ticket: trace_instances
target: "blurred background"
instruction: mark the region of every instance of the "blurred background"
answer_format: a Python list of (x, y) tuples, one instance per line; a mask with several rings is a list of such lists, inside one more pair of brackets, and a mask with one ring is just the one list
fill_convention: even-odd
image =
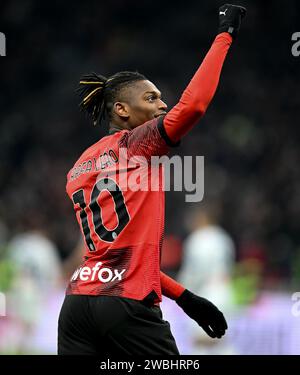
[[(66, 174), (83, 150), (106, 134), (107, 129), (92, 126), (78, 110), (78, 99), (74, 93), (80, 76), (92, 70), (107, 76), (121, 70), (139, 70), (158, 86), (170, 108), (175, 104), (208, 50), (216, 34), (218, 23), (218, 8), (224, 1), (153, 1), (117, 0), (108, 2), (90, 1), (67, 1), (1, 0), (0, 29), (6, 36), (6, 57), (0, 57), (0, 313), (0, 354), (56, 354), (57, 319), (67, 281), (83, 254), (79, 231), (71, 203), (65, 192)], [(300, 58), (292, 55), (292, 34), (300, 31), (299, 19), (300, 7), (297, 1), (237, 1), (249, 9), (238, 38), (231, 49), (224, 66), (218, 91), (204, 118), (172, 153), (180, 155), (205, 155), (205, 192), (203, 201), (197, 204), (185, 202), (185, 192), (166, 192), (166, 231), (162, 257), (162, 269), (195, 292), (214, 301), (226, 315), (230, 328), (226, 337), (216, 343), (205, 336), (182, 312), (174, 302), (164, 299), (162, 306), (165, 318), (170, 321), (172, 330), (182, 354), (300, 354), (300, 313), (297, 309), (294, 293), (300, 290), (300, 134), (297, 123), (300, 117), (300, 97), (299, 92)]]

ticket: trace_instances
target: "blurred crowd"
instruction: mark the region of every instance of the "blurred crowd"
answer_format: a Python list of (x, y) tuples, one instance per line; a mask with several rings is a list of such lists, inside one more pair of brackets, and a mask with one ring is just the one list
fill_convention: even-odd
[[(174, 105), (213, 41), (218, 23), (217, 9), (222, 3), (190, 1), (188, 6), (182, 1), (163, 2), (158, 5), (150, 1), (118, 0), (107, 2), (3, 0), (1, 4), (0, 26), (7, 38), (7, 56), (0, 61), (0, 155), (0, 291), (10, 296), (7, 307), (12, 309), (11, 325), (4, 325), (0, 318), (0, 332), (6, 343), (0, 342), (0, 352), (27, 352), (31, 350), (46, 352), (53, 350), (54, 321), (49, 325), (59, 308), (65, 283), (79, 247), (79, 231), (71, 203), (65, 192), (66, 174), (83, 150), (106, 133), (107, 129), (93, 126), (79, 111), (75, 90), (81, 74), (94, 71), (107, 76), (121, 70), (138, 70), (157, 85), (170, 108)], [(283, 293), (295, 290), (300, 280), (300, 156), (299, 149), (300, 133), (296, 126), (300, 110), (298, 90), (300, 71), (291, 52), (291, 34), (295, 32), (299, 3), (294, 0), (285, 4), (283, 14), (280, 2), (244, 2), (248, 9), (248, 16), (225, 64), (217, 94), (203, 119), (171, 154), (205, 156), (205, 190), (203, 203), (185, 203), (185, 192), (167, 192), (166, 197), (166, 235), (162, 263), (164, 271), (225, 306), (231, 315), (232, 306), (249, 306), (258, 299), (261, 291)], [(188, 279), (193, 266), (202, 271), (198, 279)], [(50, 333), (46, 341), (38, 337), (41, 331)], [(218, 275), (207, 275), (205, 270), (217, 269)], [(225, 353), (233, 351), (228, 346), (220, 350)], [(31, 336), (31, 341), (22, 342), (22, 338)], [(38, 320), (40, 325), (36, 332), (33, 328)], [(204, 258), (208, 252), (212, 259)]]

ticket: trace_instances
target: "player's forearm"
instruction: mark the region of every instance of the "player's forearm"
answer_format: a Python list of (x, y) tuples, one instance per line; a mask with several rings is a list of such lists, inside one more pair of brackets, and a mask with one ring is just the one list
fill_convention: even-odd
[(181, 296), (185, 289), (183, 286), (173, 279), (161, 271), (160, 273), (160, 277), (162, 293), (165, 296), (173, 300), (177, 299)]
[(180, 139), (201, 119), (210, 103), (216, 91), (218, 85), (221, 72), (225, 58), (232, 42), (232, 36), (225, 32), (217, 35), (211, 47), (198, 70), (183, 93), (177, 105), (175, 105), (165, 117), (163, 123), (167, 135), (172, 142), (176, 142)]

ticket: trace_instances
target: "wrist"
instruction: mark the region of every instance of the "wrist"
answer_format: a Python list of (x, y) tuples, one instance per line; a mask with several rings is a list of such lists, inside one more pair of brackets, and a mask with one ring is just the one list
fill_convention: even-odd
[(231, 37), (231, 40), (234, 40), (237, 34), (236, 29), (234, 27), (230, 26), (222, 26), (224, 27), (219, 27), (218, 31), (218, 35), (226, 34), (227, 35)]
[(233, 42), (233, 38), (231, 34), (229, 32), (225, 31), (220, 31), (222, 32), (218, 32), (218, 34), (217, 34), (215, 39), (221, 41), (221, 40), (226, 42), (230, 44)]
[(184, 289), (184, 290), (181, 294), (176, 300), (176, 302), (181, 308), (182, 306), (185, 302), (193, 293), (188, 290), (189, 289)]
[(173, 279), (162, 272), (161, 271), (160, 276), (162, 292), (163, 295), (173, 300), (177, 300), (183, 293), (185, 289), (182, 285)]

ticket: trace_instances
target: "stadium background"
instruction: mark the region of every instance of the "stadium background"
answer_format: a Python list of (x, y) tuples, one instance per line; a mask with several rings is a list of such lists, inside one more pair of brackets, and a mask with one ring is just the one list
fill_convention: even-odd
[[(108, 75), (120, 70), (138, 70), (156, 83), (170, 107), (175, 103), (210, 46), (216, 33), (218, 21), (217, 9), (223, 1), (158, 2), (125, 0), (106, 2), (1, 0), (0, 31), (6, 34), (8, 55), (0, 59), (0, 177), (0, 282), (1, 302), (6, 301), (6, 316), (0, 316), (0, 353), (55, 353), (56, 320), (69, 270), (71, 252), (79, 246), (79, 233), (70, 202), (65, 193), (65, 175), (83, 149), (105, 134), (106, 130), (91, 126), (78, 111), (78, 98), (73, 94), (81, 73), (93, 71)], [(234, 263), (230, 281), (235, 294), (234, 313), (230, 314), (231, 329), (228, 335), (233, 354), (300, 354), (300, 345), (297, 340), (300, 319), (293, 308), (292, 294), (299, 291), (300, 271), (300, 208), (299, 97), (300, 59), (291, 54), (291, 35), (300, 30), (298, 19), (300, 8), (296, 0), (283, 3), (278, 1), (241, 1), (248, 9), (247, 17), (226, 61), (217, 93), (205, 117), (173, 154), (205, 156), (205, 202), (213, 202), (221, 211), (218, 223), (232, 238), (235, 246)], [(168, 192), (166, 196), (166, 238), (163, 268), (177, 278), (184, 258), (184, 242), (189, 234), (188, 217), (193, 204), (184, 202), (184, 192)], [(165, 316), (171, 323), (181, 351), (188, 354), (198, 353), (193, 340), (186, 332), (186, 319), (177, 308), (164, 301)]]

